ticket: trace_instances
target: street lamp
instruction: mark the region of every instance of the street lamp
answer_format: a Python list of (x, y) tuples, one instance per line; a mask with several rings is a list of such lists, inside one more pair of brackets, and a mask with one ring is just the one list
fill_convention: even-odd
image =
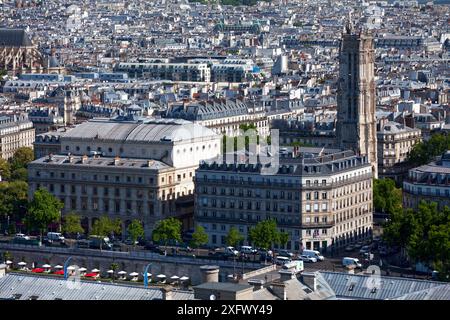
[(68, 274), (67, 270), (68, 266), (68, 263), (71, 261), (72, 257), (70, 257), (65, 261), (64, 266), (64, 279), (67, 280), (68, 278)]
[(147, 265), (144, 270), (144, 287), (147, 288), (148, 286), (148, 270), (151, 266), (151, 263)]

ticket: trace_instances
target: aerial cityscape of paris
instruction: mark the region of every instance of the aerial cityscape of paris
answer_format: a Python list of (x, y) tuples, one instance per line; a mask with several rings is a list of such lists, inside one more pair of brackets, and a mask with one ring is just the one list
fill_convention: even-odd
[[(277, 300), (450, 300), (450, 0), (0, 0), (0, 300), (149, 300), (178, 301), (171, 313), (196, 319), (240, 315), (271, 317), (281, 308)], [(207, 305), (214, 300), (229, 301), (215, 309)]]

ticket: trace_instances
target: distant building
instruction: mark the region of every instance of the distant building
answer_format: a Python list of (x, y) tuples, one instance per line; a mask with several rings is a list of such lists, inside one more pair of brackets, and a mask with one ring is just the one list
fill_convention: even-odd
[(258, 133), (263, 136), (269, 135), (269, 122), (263, 108), (253, 108), (247, 105), (246, 102), (238, 99), (223, 100), (219, 99), (213, 100), (202, 101), (187, 103), (174, 103), (169, 106), (166, 116), (169, 118), (179, 118), (192, 121), (213, 130), (218, 134), (224, 135), (232, 137), (239, 135), (240, 125), (254, 124)]
[(385, 121), (381, 120), (378, 126), (377, 135), (377, 142), (378, 168), (380, 177), (388, 177), (400, 182), (402, 179), (403, 175), (406, 175), (408, 168), (405, 163), (410, 152), (415, 144), (421, 141), (421, 130), (416, 128), (413, 129), (393, 121)]
[(438, 161), (434, 161), (428, 164), (409, 170), (408, 178), (403, 183), (403, 204), (404, 208), (410, 208), (417, 209), (420, 202), (423, 200), (427, 202), (436, 202), (441, 209), (445, 206), (450, 206), (450, 151), (447, 151)]
[(195, 183), (196, 187), (195, 202), (195, 224), (203, 226), (208, 234), (208, 244), (215, 246), (226, 245), (225, 238), (231, 227), (237, 227), (246, 240), (251, 228), (261, 221), (272, 218), (276, 220), (279, 229), (290, 234), (286, 249), (299, 251), (300, 248), (320, 250), (326, 252), (369, 237), (372, 231), (372, 168), (366, 157), (357, 156), (351, 151), (342, 152), (308, 158), (281, 158), (279, 168), (275, 175), (262, 174), (262, 164), (249, 164), (244, 160), (231, 164), (222, 163), (221, 159), (202, 163), (196, 172)]
[(8, 159), (12, 157), (17, 149), (23, 147), (28, 147), (33, 148), (33, 144), (35, 137), (35, 130), (32, 122), (28, 118), (28, 114), (21, 114), (17, 115), (0, 115), (0, 157), (4, 159)]
[(156, 221), (173, 216), (180, 218), (187, 230), (192, 227), (194, 183), (193, 178), (200, 161), (216, 157), (220, 152), (220, 137), (211, 130), (189, 121), (169, 119), (153, 120), (140, 117), (141, 108), (133, 106), (128, 109), (127, 114), (111, 119), (97, 119), (85, 122), (66, 132), (54, 137), (49, 133), (39, 136), (36, 142), (41, 156), (44, 150), (51, 151), (59, 144), (59, 152), (47, 155), (28, 164), (30, 198), (39, 187), (44, 187), (65, 203), (63, 214), (75, 211), (82, 216), (85, 230), (90, 231), (94, 221), (104, 214), (122, 220), (124, 233), (129, 223), (134, 219), (143, 221), (146, 237), (150, 237)]

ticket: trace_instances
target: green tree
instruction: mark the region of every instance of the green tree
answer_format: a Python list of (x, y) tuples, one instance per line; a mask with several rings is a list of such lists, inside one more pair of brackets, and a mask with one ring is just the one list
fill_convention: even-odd
[[(197, 225), (193, 234), (192, 233), (192, 238), (190, 242), (190, 246), (194, 248), (199, 248), (199, 247), (208, 243), (208, 236), (205, 230), (202, 226), (198, 225), (198, 227)], [(198, 251), (197, 254), (198, 256)]]
[(10, 165), (7, 161), (2, 158), (0, 158), (0, 175), (1, 181), (6, 181), (10, 179), (11, 174), (11, 170)]
[(244, 236), (240, 233), (236, 227), (231, 227), (226, 237), (226, 244), (229, 246), (237, 247), (237, 246), (240, 242), (244, 240)]
[[(94, 222), (90, 233), (91, 236), (108, 237), (115, 233), (120, 233), (120, 220), (117, 219), (113, 220), (111, 219), (107, 216), (102, 216)], [(100, 249), (102, 249), (102, 245), (100, 245)]]
[(276, 221), (272, 219), (269, 220), (261, 221), (254, 227), (252, 229), (251, 227), (249, 236), (250, 240), (255, 246), (259, 248), (270, 249), (274, 243), (279, 243), (279, 233), (276, 225)]
[(13, 221), (21, 221), (25, 215), (28, 202), (27, 199), (28, 190), (28, 186), (26, 182), (20, 181), (14, 181), (12, 182), (6, 182), (0, 183), (0, 220), (6, 221), (8, 217)]
[(379, 212), (390, 214), (402, 210), (402, 192), (400, 188), (396, 188), (394, 180), (387, 178), (383, 179), (374, 179), (373, 188), (373, 201), (375, 209)]
[(174, 241), (181, 242), (181, 231), (182, 223), (177, 219), (172, 217), (162, 220), (158, 221), (153, 231), (152, 236), (153, 241), (158, 242), (163, 242), (166, 248), (169, 241)]
[(284, 248), (289, 240), (289, 234), (286, 232), (279, 232), (278, 237), (279, 235), (278, 243), (280, 246)]
[(417, 166), (421, 165), (426, 164), (432, 160), (437, 156), (441, 155), (446, 151), (450, 149), (450, 136), (443, 134), (439, 133), (431, 136), (431, 138), (427, 141), (420, 142), (415, 145), (410, 152), (408, 156), (408, 162), (412, 165)]
[(404, 258), (405, 254), (405, 251), (410, 243), (412, 237), (419, 227), (415, 218), (413, 210), (407, 210), (403, 211), (399, 210), (401, 211), (396, 211), (391, 214), (389, 221), (383, 228), (383, 237), (386, 242), (391, 245), (399, 245), (401, 249), (401, 254)]
[(34, 193), (32, 201), (29, 203), (28, 210), (27, 220), (29, 226), (37, 228), (40, 232), (41, 238), (41, 242), (43, 233), (47, 228), (50, 223), (56, 222), (60, 221), (61, 215), (61, 211), (63, 207), (63, 203), (44, 188), (40, 188)]
[(74, 235), (78, 233), (82, 234), (84, 231), (83, 227), (81, 225), (81, 216), (76, 214), (77, 213), (70, 213), (64, 216), (63, 228), (63, 232), (64, 232), (70, 235)]
[(116, 280), (115, 279), (115, 273), (117, 269), (118, 271), (119, 266), (118, 264), (114, 262), (114, 264), (113, 262), (110, 266), (110, 269), (114, 271), (112, 274), (112, 281)]
[(11, 181), (28, 181), (28, 172), (26, 168), (18, 168), (11, 173)]
[(20, 168), (26, 168), (29, 162), (33, 161), (34, 159), (34, 154), (32, 149), (28, 147), (20, 147), (15, 151), (13, 156), (10, 161), (11, 165), (11, 169), (14, 171)]
[(429, 203), (422, 201), (419, 205), (416, 211), (410, 209), (394, 213), (384, 227), (383, 234), (383, 238), (390, 244), (396, 244), (402, 247), (402, 255), (406, 256), (414, 262), (420, 262), (439, 271), (442, 279), (448, 281), (447, 276), (450, 276), (450, 209), (446, 207), (439, 211), (437, 204), (433, 202)]
[(144, 236), (144, 229), (141, 222), (138, 220), (136, 219), (131, 222), (132, 223), (128, 226), (127, 230), (130, 237), (134, 247), (136, 241)]

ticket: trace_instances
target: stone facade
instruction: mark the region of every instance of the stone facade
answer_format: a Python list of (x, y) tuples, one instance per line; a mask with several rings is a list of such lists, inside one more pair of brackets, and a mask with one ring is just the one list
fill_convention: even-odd
[(374, 62), (374, 45), (373, 38), (367, 34), (355, 34), (349, 26), (344, 34), (340, 50), (340, 65), (338, 95), (338, 106), (337, 137), (339, 146), (344, 150), (351, 149), (362, 156), (367, 155), (369, 160), (373, 167), (374, 178), (378, 176), (377, 171), (377, 138), (376, 134), (375, 99)]
[(195, 214), (194, 219), (196, 225), (202, 225), (209, 236), (209, 244), (220, 246), (225, 244), (225, 238), (231, 227), (236, 226), (246, 240), (251, 227), (266, 219), (275, 219), (280, 230), (290, 234), (286, 249), (298, 251), (300, 247), (327, 251), (334, 247), (342, 246), (370, 235), (372, 228), (372, 169), (366, 158), (357, 156), (350, 151), (308, 159), (280, 159), (280, 168), (276, 175), (261, 175), (261, 166), (246, 163), (236, 164), (224, 164), (220, 162), (202, 163), (196, 173)]

